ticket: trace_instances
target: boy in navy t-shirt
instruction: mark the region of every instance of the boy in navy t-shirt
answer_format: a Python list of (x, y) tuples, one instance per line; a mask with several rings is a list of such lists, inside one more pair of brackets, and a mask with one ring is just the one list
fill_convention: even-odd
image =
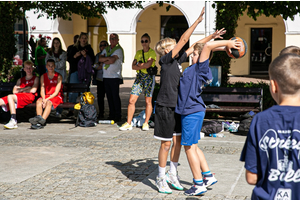
[(245, 161), (246, 175), (247, 182), (252, 185), (256, 185), (252, 194), (252, 200), (262, 199), (271, 200), (300, 200), (300, 194), (299, 190), (300, 186), (300, 78), (300, 56), (293, 54), (283, 54), (276, 58), (269, 66), (270, 86), (270, 91), (273, 98), (278, 104), (262, 112), (255, 115), (252, 121), (250, 128), (241, 156), (240, 160)]
[[(232, 48), (239, 49), (241, 43), (234, 40), (220, 40), (216, 41), (212, 41), (205, 44), (197, 44), (195, 45), (192, 59), (194, 64), (185, 69), (180, 79), (179, 91), (177, 104), (175, 112), (181, 115), (182, 130), (181, 139), (181, 145), (184, 145), (185, 150), (190, 167), (193, 174), (193, 178), (194, 185), (188, 190), (186, 190), (184, 194), (189, 196), (200, 195), (208, 190), (205, 188), (217, 182), (216, 180), (209, 170), (205, 157), (202, 152), (198, 147), (197, 144), (200, 139), (200, 133), (205, 113), (206, 107), (201, 97), (202, 87), (212, 79), (212, 75), (209, 66), (209, 58), (212, 51), (224, 51), (226, 47), (231, 51)], [(200, 168), (204, 172), (202, 177)], [(199, 48), (196, 47), (199, 45)]]

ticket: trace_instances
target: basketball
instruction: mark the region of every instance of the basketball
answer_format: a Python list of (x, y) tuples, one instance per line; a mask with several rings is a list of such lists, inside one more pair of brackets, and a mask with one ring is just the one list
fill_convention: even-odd
[(243, 38), (239, 37), (233, 37), (229, 40), (237, 40), (237, 41), (242, 43), (240, 47), (240, 49), (236, 49), (232, 48), (230, 53), (228, 48), (226, 46), (226, 52), (228, 56), (235, 59), (242, 58), (247, 52), (247, 44), (245, 40)]

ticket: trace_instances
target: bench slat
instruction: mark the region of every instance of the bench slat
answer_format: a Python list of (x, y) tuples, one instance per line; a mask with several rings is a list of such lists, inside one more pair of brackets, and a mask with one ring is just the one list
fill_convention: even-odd
[(203, 94), (208, 93), (258, 93), (260, 94), (262, 89), (260, 88), (237, 88), (221, 87), (208, 87), (203, 89)]
[(259, 103), (261, 99), (261, 96), (259, 95), (250, 95), (232, 94), (202, 94), (201, 96), (206, 105), (207, 104), (209, 104), (206, 102), (222, 102), (231, 103), (229, 102), (236, 103)]
[(219, 105), (220, 109), (214, 108), (208, 108), (207, 107), (206, 112), (218, 112), (216, 113), (223, 112), (250, 112), (248, 111), (260, 112), (260, 108), (256, 107), (246, 107), (230, 106), (220, 106)]

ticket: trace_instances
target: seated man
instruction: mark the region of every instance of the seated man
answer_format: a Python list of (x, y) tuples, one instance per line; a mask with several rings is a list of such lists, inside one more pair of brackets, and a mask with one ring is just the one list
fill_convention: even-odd
[(10, 121), (6, 124), (3, 126), (7, 129), (14, 129), (18, 128), (17, 124), (16, 115), (16, 108), (22, 108), (29, 104), (30, 104), (34, 101), (37, 94), (36, 94), (39, 83), (39, 78), (33, 75), (34, 65), (32, 61), (28, 60), (24, 62), (24, 70), (26, 74), (26, 76), (19, 79), (13, 89), (13, 94), (0, 98), (0, 106), (2, 106), (2, 109), (6, 112), (10, 109), (11, 117)]
[(36, 112), (37, 116), (34, 117), (29, 119), (29, 121), (31, 124), (31, 128), (34, 129), (39, 129), (44, 127), (47, 119), (50, 113), (52, 108), (55, 109), (59, 104), (63, 103), (62, 79), (62, 76), (58, 73), (54, 71), (55, 67), (55, 61), (52, 59), (48, 59), (46, 65), (46, 67), (48, 71), (42, 75), (40, 80), (41, 84), (41, 90), (40, 92), (41, 98), (38, 99), (36, 103)]

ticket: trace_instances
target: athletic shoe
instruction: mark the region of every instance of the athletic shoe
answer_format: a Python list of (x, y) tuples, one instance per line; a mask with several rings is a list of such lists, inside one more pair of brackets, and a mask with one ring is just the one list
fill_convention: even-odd
[(190, 196), (194, 196), (202, 194), (206, 192), (207, 192), (207, 190), (204, 184), (200, 186), (201, 185), (196, 185), (196, 184), (194, 185), (188, 190), (184, 192), (185, 195)]
[(42, 119), (45, 120), (41, 117), (43, 116), (38, 115), (34, 117), (29, 119), (29, 122), (33, 125), (35, 125), (39, 123), (43, 122)]
[(119, 128), (120, 131), (131, 130), (132, 130), (132, 125), (131, 125), (126, 122)]
[(172, 191), (169, 187), (166, 180), (166, 176), (162, 177), (158, 177), (157, 175), (156, 180), (156, 187), (157, 187), (159, 192), (162, 193), (171, 194), (172, 192)]
[(14, 129), (18, 128), (17, 123), (17, 121), (15, 119), (11, 118), (9, 122), (3, 126), (7, 129)]
[(216, 178), (215, 178), (213, 174), (209, 175), (208, 176), (206, 175), (204, 176), (203, 174), (203, 182), (205, 186), (205, 187), (209, 187), (209, 186), (213, 185), (218, 182)]
[(37, 124), (35, 124), (31, 125), (31, 128), (34, 129), (40, 129), (44, 128), (44, 125), (43, 125), (39, 123)]
[(169, 171), (168, 171), (166, 175), (166, 181), (171, 184), (174, 188), (178, 190), (182, 190), (184, 189), (182, 185), (180, 184), (178, 174), (174, 174)]
[(148, 123), (144, 123), (142, 127), (143, 132), (144, 131), (148, 131), (149, 129), (149, 127)]

